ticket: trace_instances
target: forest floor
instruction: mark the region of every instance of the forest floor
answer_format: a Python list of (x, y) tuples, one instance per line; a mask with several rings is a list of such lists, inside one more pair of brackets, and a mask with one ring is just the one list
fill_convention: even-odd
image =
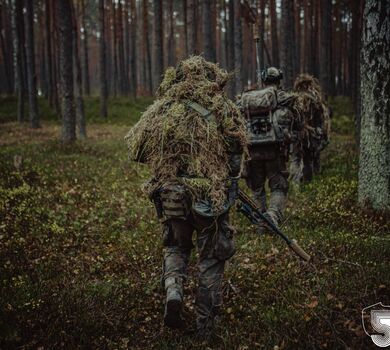
[[(301, 262), (290, 252), (279, 238), (274, 236), (257, 237), (255, 229), (234, 211), (232, 221), (236, 229), (237, 254), (228, 263), (224, 286), (224, 305), (216, 338), (209, 344), (200, 344), (186, 331), (174, 332), (162, 327), (164, 293), (159, 285), (162, 256), (159, 225), (152, 205), (142, 192), (141, 185), (149, 176), (148, 168), (128, 162), (123, 137), (150, 100), (140, 100), (135, 104), (126, 99), (110, 100), (110, 116), (105, 122), (96, 117), (98, 107), (96, 99), (87, 100), (88, 138), (71, 146), (63, 146), (58, 140), (60, 125), (54, 113), (41, 101), (44, 116), (41, 129), (31, 130), (14, 122), (15, 100), (1, 98), (0, 107), (0, 349), (17, 349), (99, 348), (106, 349), (185, 349), (198, 348), (233, 349), (305, 349), (336, 348), (365, 349), (375, 346), (362, 330), (361, 309), (380, 301), (390, 305), (389, 240), (389, 214), (360, 209), (356, 202), (358, 158), (353, 134), (353, 117), (346, 100), (335, 99), (332, 141), (323, 155), (323, 172), (313, 182), (298, 189), (291, 189), (284, 230), (312, 255), (312, 261), (307, 264)], [(196, 253), (191, 258), (190, 278), (186, 286), (185, 313), (189, 328), (194, 324), (193, 302), (196, 284)]]

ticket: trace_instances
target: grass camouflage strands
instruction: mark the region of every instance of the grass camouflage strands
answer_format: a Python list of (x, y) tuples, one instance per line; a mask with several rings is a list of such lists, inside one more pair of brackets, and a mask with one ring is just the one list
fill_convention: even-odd
[[(199, 56), (193, 56), (179, 64), (176, 68), (168, 68), (157, 92), (157, 99), (143, 114), (140, 120), (129, 132), (125, 138), (128, 146), (130, 159), (146, 162), (153, 172), (154, 178), (146, 187), (149, 193), (167, 182), (176, 181), (182, 173), (189, 176), (181, 179), (192, 193), (195, 199), (209, 197), (216, 209), (221, 207), (226, 199), (226, 181), (228, 177), (228, 156), (229, 140), (236, 139), (242, 148), (246, 148), (246, 132), (242, 115), (234, 103), (227, 98), (223, 90), (229, 77), (228, 73), (220, 68), (217, 64), (209, 63)], [(190, 100), (199, 104), (213, 114), (216, 122), (207, 122), (203, 116), (186, 105), (184, 100)]]

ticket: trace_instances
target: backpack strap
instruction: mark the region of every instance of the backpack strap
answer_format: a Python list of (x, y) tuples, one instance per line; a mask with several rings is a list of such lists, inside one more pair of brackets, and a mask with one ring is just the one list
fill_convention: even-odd
[(186, 106), (200, 114), (207, 122), (216, 122), (215, 116), (213, 115), (211, 111), (208, 110), (199, 104), (193, 101), (189, 100), (183, 100), (183, 101)]

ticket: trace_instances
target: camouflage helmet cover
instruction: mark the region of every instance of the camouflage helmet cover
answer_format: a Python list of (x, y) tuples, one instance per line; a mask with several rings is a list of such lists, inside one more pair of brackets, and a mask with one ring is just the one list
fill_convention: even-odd
[(263, 70), (261, 76), (263, 82), (266, 83), (276, 83), (283, 79), (283, 72), (279, 69), (275, 67), (270, 67)]

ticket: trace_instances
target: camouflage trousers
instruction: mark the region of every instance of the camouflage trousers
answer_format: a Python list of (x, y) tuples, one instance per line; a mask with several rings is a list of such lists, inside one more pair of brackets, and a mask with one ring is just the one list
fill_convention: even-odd
[[(288, 185), (288, 172), (286, 169), (286, 159), (282, 154), (278, 154), (274, 159), (253, 159), (248, 161), (247, 166), (247, 172), (246, 181), (248, 186), (253, 192), (254, 199), (261, 208), (264, 213), (265, 210), (278, 225), (282, 221), (287, 201)], [(267, 207), (266, 199), (265, 186), (267, 179), (270, 192), (270, 199)]]
[(300, 150), (294, 149), (291, 156), (290, 173), (291, 171), (291, 179), (293, 182), (298, 184), (302, 182), (307, 183), (313, 179), (313, 175), (319, 174), (321, 169), (320, 160), (320, 153), (314, 151), (310, 149), (306, 149)]
[(195, 303), (198, 330), (207, 332), (213, 329), (215, 319), (222, 303), (222, 284), (225, 262), (234, 254), (233, 229), (228, 222), (228, 212), (224, 213), (216, 217), (208, 217), (200, 215), (188, 207), (188, 199), (177, 196), (178, 192), (173, 197), (168, 193), (169, 201), (163, 199), (164, 215), (166, 219), (163, 225), (164, 229), (163, 238), (165, 249), (162, 280), (166, 289), (173, 279), (182, 291), (182, 286), (187, 278), (187, 267), (191, 252), (194, 246), (192, 239), (194, 232), (196, 232), (196, 245), (199, 253), (198, 268), (198, 285)]

